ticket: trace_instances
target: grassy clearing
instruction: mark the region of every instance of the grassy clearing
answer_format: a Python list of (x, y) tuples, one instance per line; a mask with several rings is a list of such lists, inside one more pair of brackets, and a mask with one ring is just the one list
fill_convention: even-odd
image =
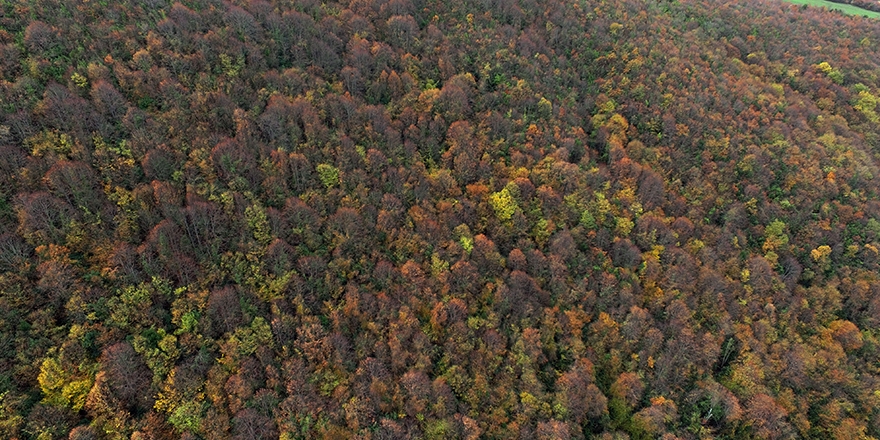
[(846, 4), (835, 3), (823, 0), (784, 0), (792, 3), (802, 5), (826, 7), (826, 8), (843, 12), (850, 15), (859, 15), (871, 18), (880, 18), (880, 13), (867, 10)]

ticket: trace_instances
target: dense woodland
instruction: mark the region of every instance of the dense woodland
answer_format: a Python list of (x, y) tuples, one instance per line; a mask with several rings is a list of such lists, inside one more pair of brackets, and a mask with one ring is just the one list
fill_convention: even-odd
[(354, 0), (347, 2), (308, 0), (1, 0), (0, 5), (0, 437), (19, 439), (543, 439), (880, 438), (880, 26), (876, 21), (769, 0)]

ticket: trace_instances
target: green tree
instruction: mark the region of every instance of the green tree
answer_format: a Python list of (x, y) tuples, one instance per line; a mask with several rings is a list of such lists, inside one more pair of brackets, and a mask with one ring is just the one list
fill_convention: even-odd
[(322, 163), (317, 165), (316, 170), (319, 174), (319, 178), (323, 185), (328, 189), (338, 185), (340, 180), (339, 169), (331, 165)]
[(489, 201), (498, 219), (505, 221), (510, 220), (514, 213), (519, 208), (517, 202), (511, 193), (508, 187), (506, 187), (498, 192), (492, 193), (490, 196)]

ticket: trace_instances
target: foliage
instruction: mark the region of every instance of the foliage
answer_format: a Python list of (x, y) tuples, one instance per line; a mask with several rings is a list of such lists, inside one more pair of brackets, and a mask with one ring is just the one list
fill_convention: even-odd
[(8, 0), (0, 6), (0, 438), (15, 438), (472, 438), (879, 438), (877, 337), (880, 320), (880, 124), (880, 29), (873, 20), (774, 1), (434, 1), (75, 2)]
[(323, 164), (318, 164), (316, 169), (318, 173), (321, 182), (325, 187), (330, 188), (336, 186), (339, 182), (339, 169), (331, 165), (322, 163)]
[(503, 221), (510, 220), (517, 208), (518, 208), (517, 203), (506, 186), (504, 189), (491, 195), (489, 201), (498, 218)]

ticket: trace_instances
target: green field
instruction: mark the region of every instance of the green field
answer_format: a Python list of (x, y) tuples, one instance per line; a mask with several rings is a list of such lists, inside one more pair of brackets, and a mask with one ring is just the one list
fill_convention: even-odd
[(802, 5), (816, 6), (825, 7), (829, 9), (840, 11), (850, 15), (859, 15), (874, 18), (880, 18), (880, 13), (867, 10), (850, 5), (831, 2), (823, 0), (784, 0), (792, 3)]

